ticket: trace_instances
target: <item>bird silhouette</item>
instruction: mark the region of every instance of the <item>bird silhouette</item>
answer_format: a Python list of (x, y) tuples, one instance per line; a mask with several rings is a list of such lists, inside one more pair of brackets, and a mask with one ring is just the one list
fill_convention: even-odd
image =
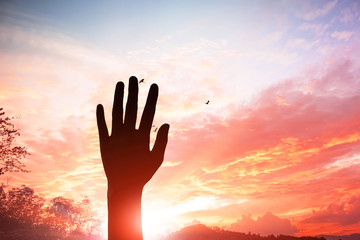
[(154, 131), (155, 133), (158, 129), (158, 128), (157, 126)]
[(210, 101), (209, 100), (204, 104), (209, 104)]
[(139, 85), (141, 83), (145, 83), (144, 80), (145, 79), (141, 79), (139, 82)]

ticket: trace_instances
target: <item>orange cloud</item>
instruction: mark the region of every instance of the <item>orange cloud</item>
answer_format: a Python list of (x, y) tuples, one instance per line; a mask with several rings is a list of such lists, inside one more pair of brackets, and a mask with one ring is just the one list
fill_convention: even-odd
[(328, 205), (322, 209), (318, 210), (319, 211), (314, 211), (313, 215), (306, 219), (301, 222), (306, 223), (337, 223), (344, 226), (349, 225), (360, 223), (360, 195), (355, 195), (357, 196), (353, 196), (345, 201), (333, 202)]
[(292, 235), (298, 231), (296, 227), (290, 223), (289, 219), (284, 219), (280, 218), (269, 212), (262, 216), (260, 216), (255, 220), (249, 216), (243, 215), (240, 221), (239, 218), (236, 223), (231, 224), (229, 228), (230, 231), (242, 232), (246, 233), (249, 232), (258, 234), (266, 236), (273, 234), (274, 235), (281, 235), (279, 234), (288, 235)]
[(357, 194), (348, 198), (343, 201), (334, 201), (327, 205), (323, 206), (317, 210), (314, 210), (312, 214), (300, 222), (299, 225), (301, 228), (304, 235), (307, 234), (315, 235), (320, 233), (324, 233), (324, 227), (328, 233), (326, 234), (343, 235), (350, 234), (358, 231), (360, 224), (360, 197), (359, 192)]
[[(215, 196), (220, 199), (227, 199), (227, 204), (205, 210), (200, 209), (187, 212), (183, 216), (192, 219), (196, 218), (205, 223), (211, 223), (218, 218), (235, 219), (245, 213), (263, 214), (269, 211), (279, 214), (294, 217), (294, 224), (304, 225), (300, 221), (311, 216), (325, 203), (330, 204), (334, 198), (341, 201), (359, 191), (360, 187), (356, 182), (360, 182), (360, 167), (358, 157), (360, 153), (360, 111), (356, 104), (360, 99), (359, 92), (353, 89), (360, 89), (359, 72), (354, 62), (344, 61), (332, 65), (315, 81), (310, 76), (300, 84), (298, 79), (285, 81), (264, 90), (257, 100), (248, 107), (233, 108), (233, 115), (225, 120), (215, 116), (208, 116), (208, 124), (199, 128), (189, 128), (187, 132), (178, 133), (176, 142), (169, 142), (168, 157), (175, 161), (182, 161), (181, 167), (176, 167), (166, 174), (161, 172), (171, 186), (176, 189), (185, 189), (180, 193), (175, 193), (180, 199), (198, 195)], [(277, 96), (286, 96), (287, 107), (279, 106)], [(246, 203), (236, 203), (236, 199), (247, 199)], [(303, 91), (311, 83), (311, 93)], [(297, 235), (307, 234), (302, 228)], [(190, 118), (187, 125), (191, 125)]]

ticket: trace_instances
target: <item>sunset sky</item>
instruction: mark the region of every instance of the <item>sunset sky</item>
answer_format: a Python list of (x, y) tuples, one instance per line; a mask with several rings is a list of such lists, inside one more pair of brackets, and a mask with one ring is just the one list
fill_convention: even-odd
[[(0, 105), (8, 116), (16, 117), (14, 123), (21, 133), (16, 143), (27, 147), (31, 155), (24, 161), (31, 173), (9, 174), (11, 186), (26, 184), (47, 197), (63, 196), (78, 200), (88, 196), (101, 219), (106, 220), (106, 181), (100, 157), (95, 115), (96, 104), (103, 103), (109, 127), (110, 125), (113, 92), (117, 81), (123, 81), (127, 87), (129, 77), (133, 75), (146, 81), (140, 85), (140, 114), (151, 83), (158, 83), (160, 91), (154, 125), (170, 124), (170, 135), (163, 165), (145, 188), (143, 196), (143, 229), (145, 240), (159, 234), (165, 234), (192, 223), (220, 226), (231, 230), (269, 234), (288, 234), (298, 236), (324, 234), (352, 234), (360, 230), (360, 1), (343, 0), (325, 1), (211, 1), (44, 1), (10, 0), (0, 2)], [(0, 178), (0, 182), (6, 182), (6, 175)]]

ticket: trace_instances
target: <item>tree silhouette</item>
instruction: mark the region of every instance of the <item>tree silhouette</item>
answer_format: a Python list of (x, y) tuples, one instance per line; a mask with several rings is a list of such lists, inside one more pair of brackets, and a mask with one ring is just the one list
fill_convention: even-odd
[(0, 176), (8, 172), (30, 172), (25, 169), (25, 165), (20, 160), (30, 154), (25, 147), (19, 146), (14, 146), (14, 141), (16, 136), (20, 136), (19, 132), (11, 122), (13, 118), (5, 117), (5, 113), (1, 107), (0, 110)]
[(73, 200), (62, 197), (58, 197), (48, 200), (34, 192), (32, 188), (23, 185), (20, 187), (12, 188), (5, 192), (4, 186), (0, 186), (0, 239), (15, 239), (19, 240), (26, 239), (42, 239), (46, 240), (59, 239), (103, 239), (99, 236), (101, 221), (97, 219), (95, 214), (90, 207), (90, 201), (86, 198), (80, 202), (76, 202)]

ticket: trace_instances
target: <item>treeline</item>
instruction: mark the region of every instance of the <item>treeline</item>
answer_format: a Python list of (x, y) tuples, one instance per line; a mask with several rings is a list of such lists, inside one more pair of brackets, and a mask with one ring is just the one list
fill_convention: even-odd
[(37, 239), (56, 240), (60, 239), (75, 240), (85, 239), (94, 240), (100, 240), (100, 227), (101, 221), (97, 219), (95, 214), (90, 207), (90, 201), (86, 198), (79, 202), (62, 197), (56, 197), (49, 200), (35, 193), (33, 189), (24, 185), (20, 187), (7, 189), (3, 184), (0, 188), (0, 240), (22, 240)]
[(218, 227), (208, 227), (201, 224), (189, 226), (171, 234), (164, 239), (167, 240), (218, 240), (222, 239), (227, 240), (327, 240), (321, 236), (321, 238), (313, 237), (298, 237), (282, 235), (276, 236), (272, 235), (268, 236), (261, 236), (258, 234), (254, 234), (250, 233), (246, 234), (245, 233), (235, 232), (224, 230)]

